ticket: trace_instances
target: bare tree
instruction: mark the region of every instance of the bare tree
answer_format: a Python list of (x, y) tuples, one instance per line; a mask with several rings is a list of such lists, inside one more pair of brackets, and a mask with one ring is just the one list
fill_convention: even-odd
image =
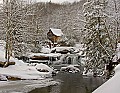
[[(24, 18), (22, 14), (23, 7), (21, 1), (15, 0), (3, 0), (3, 11), (5, 16), (4, 23), (4, 28), (6, 32), (6, 51), (5, 55), (6, 63), (4, 66), (5, 68), (9, 63), (11, 55), (12, 56), (14, 56), (13, 52), (15, 52), (16, 46), (17, 43), (18, 45), (18, 42), (22, 42), (21, 36), (22, 37), (20, 33), (22, 33), (21, 31), (22, 27), (23, 29), (22, 18)], [(18, 46), (17, 48), (19, 49)]]
[(12, 14), (13, 3), (12, 5), (11, 0), (10, 1), (8, 0), (3, 0), (4, 8), (5, 13), (4, 11), (6, 19), (5, 22), (6, 26), (5, 24), (6, 38), (6, 51), (5, 56), (6, 62), (4, 66), (5, 68), (8, 64), (10, 59), (10, 56), (12, 56), (12, 45), (13, 35), (13, 31), (12, 33), (13, 29), (12, 26), (13, 28), (12, 17), (11, 19), (13, 12)]

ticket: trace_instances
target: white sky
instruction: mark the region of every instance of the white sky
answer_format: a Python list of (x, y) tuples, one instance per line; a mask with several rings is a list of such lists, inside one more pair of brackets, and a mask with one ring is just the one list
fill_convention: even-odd
[[(65, 2), (67, 1), (70, 2), (79, 1), (81, 0), (52, 0), (50, 1), (57, 3)], [(47, 2), (48, 1), (49, 3), (50, 0), (36, 0), (37, 1)]]
[[(81, 0), (51, 0), (52, 2), (56, 3), (60, 3), (68, 1), (69, 2), (79, 1)], [(31, 0), (33, 1), (38, 1), (39, 2), (40, 1), (45, 2), (49, 2), (50, 0)], [(0, 0), (0, 2), (1, 4), (3, 0)], [(30, 0), (29, 0), (29, 1), (30, 1)]]
[(1, 4), (3, 0), (0, 0), (0, 2)]

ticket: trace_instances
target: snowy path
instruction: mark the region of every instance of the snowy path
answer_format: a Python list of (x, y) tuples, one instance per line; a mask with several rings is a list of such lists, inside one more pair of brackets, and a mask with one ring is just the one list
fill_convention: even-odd
[(16, 81), (11, 81), (3, 82), (5, 81), (0, 81), (0, 93), (27, 93), (29, 91), (33, 90), (33, 89), (47, 86), (56, 84), (59, 82), (56, 82), (51, 79), (45, 79), (43, 80), (30, 80)]

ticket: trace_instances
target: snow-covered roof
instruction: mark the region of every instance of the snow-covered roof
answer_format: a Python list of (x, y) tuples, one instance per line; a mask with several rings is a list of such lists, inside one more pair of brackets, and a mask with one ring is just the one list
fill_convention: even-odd
[(61, 29), (50, 28), (50, 29), (54, 35), (58, 36), (62, 36), (63, 34), (61, 30)]

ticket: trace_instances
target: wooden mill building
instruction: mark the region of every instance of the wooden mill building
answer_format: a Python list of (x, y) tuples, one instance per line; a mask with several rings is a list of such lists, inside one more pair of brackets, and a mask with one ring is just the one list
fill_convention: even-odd
[(61, 38), (61, 37), (63, 34), (61, 30), (61, 29), (50, 28), (48, 33), (47, 34), (48, 39), (54, 44), (57, 44), (58, 42)]

